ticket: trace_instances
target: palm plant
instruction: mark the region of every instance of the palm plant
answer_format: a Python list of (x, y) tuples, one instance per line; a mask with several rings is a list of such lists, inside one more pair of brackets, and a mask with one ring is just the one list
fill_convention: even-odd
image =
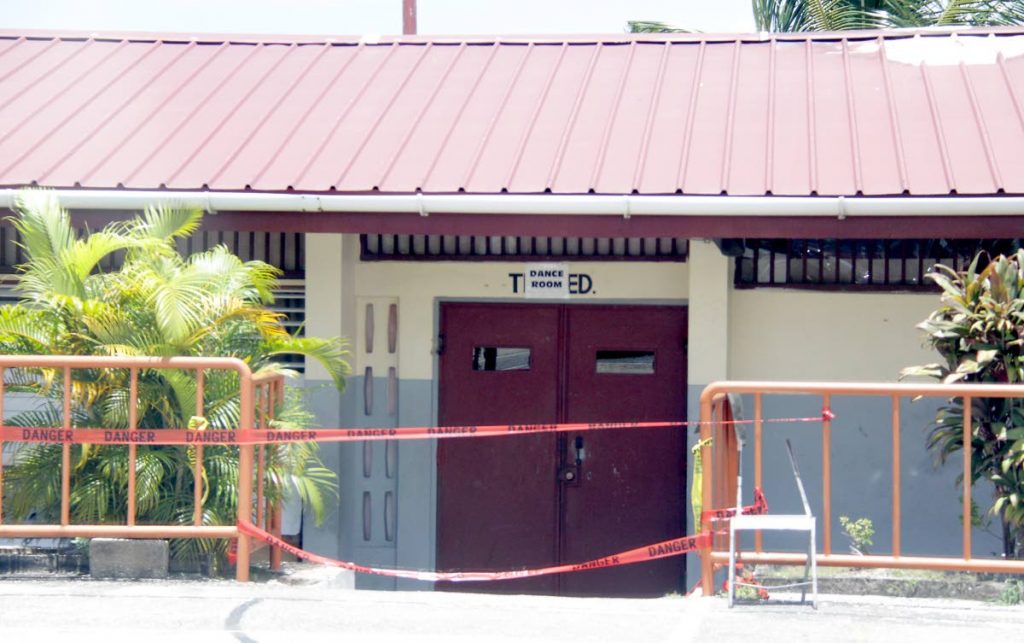
[[(149, 207), (141, 217), (111, 225), (79, 239), (52, 192), (34, 190), (21, 193), (14, 218), (28, 261), (19, 268), (19, 304), (0, 309), (0, 352), (10, 354), (137, 356), (229, 356), (245, 360), (256, 373), (290, 373), (276, 358), (287, 353), (301, 354), (322, 364), (341, 391), (347, 371), (345, 344), (339, 339), (291, 336), (283, 327), (281, 314), (268, 311), (279, 270), (261, 261), (243, 262), (222, 246), (184, 258), (175, 248), (175, 241), (193, 233), (201, 224), (202, 210), (164, 206)], [(191, 524), (194, 451), (191, 447), (140, 445), (137, 450), (137, 519), (140, 524)], [(125, 521), (128, 461), (125, 447), (74, 445), (71, 508), (74, 522), (113, 523)], [(5, 473), (4, 504), (13, 521), (34, 515), (52, 521), (59, 505), (60, 445), (25, 444), (17, 451), (15, 462)], [(276, 500), (293, 490), (319, 520), (325, 513), (327, 496), (336, 492), (334, 474), (322, 465), (315, 444), (267, 445), (265, 483), (268, 499)], [(129, 421), (129, 373), (125, 370), (74, 370), (71, 393), (73, 421), (79, 427), (126, 428)], [(196, 373), (170, 370), (142, 370), (138, 377), (138, 423), (140, 428), (184, 428), (196, 406)], [(204, 524), (233, 524), (237, 511), (238, 448), (212, 445), (205, 448), (203, 466)], [(10, 425), (61, 426), (63, 382), (49, 369), (12, 369), (7, 372), (7, 389), (32, 393), (41, 402), (36, 409), (7, 420)], [(239, 420), (238, 377), (234, 373), (213, 370), (205, 374), (203, 405), (210, 428), (234, 428)], [(312, 417), (303, 410), (301, 397), (292, 391), (276, 414), (278, 426), (289, 428), (308, 426)], [(172, 555), (187, 559), (209, 552), (224, 554), (225, 541), (185, 540), (172, 542)], [(124, 254), (123, 267), (110, 273), (97, 270), (102, 259), (115, 252)]]
[(831, 31), (877, 28), (880, 24), (878, 15), (871, 10), (876, 7), (866, 6), (866, 3), (852, 0), (752, 0), (752, 9), (757, 30), (772, 32)]
[(1000, 20), (999, 16), (1008, 5), (1021, 3), (989, 0), (887, 0), (884, 4), (885, 15), (887, 26), (896, 27), (920, 27), (964, 25), (978, 26), (996, 24), (1006, 24), (1006, 20)]
[(632, 33), (689, 33), (689, 30), (675, 27), (663, 22), (655, 21), (632, 20), (627, 22), (627, 32)]

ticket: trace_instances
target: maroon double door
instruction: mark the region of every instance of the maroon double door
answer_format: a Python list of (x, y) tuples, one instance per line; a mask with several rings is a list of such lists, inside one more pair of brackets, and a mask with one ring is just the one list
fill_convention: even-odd
[[(685, 435), (681, 428), (633, 430), (608, 430), (561, 434), (538, 434), (438, 441), (437, 568), (443, 570), (518, 569), (581, 562), (686, 534)], [(685, 418), (685, 307), (646, 306), (449, 303), (441, 305), (440, 423), (444, 425), (527, 423), (678, 420)], [(683, 556), (632, 565), (492, 583), (453, 586), (461, 591), (616, 596), (657, 596), (681, 590), (685, 576)]]

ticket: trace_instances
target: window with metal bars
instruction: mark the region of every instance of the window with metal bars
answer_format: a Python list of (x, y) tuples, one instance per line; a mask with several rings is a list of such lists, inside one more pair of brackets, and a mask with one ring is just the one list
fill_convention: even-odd
[(688, 239), (654, 237), (643, 238), (542, 237), (516, 236), (424, 235), (401, 235), (365, 234), (360, 236), (362, 260), (367, 261), (556, 261), (578, 260), (599, 261), (687, 261)]
[(734, 283), (739, 288), (770, 287), (813, 288), (817, 289), (912, 290), (935, 288), (925, 277), (937, 263), (957, 270), (965, 270), (977, 254), (984, 251), (990, 256), (1015, 252), (1022, 245), (1022, 239), (906, 239), (896, 240), (772, 239), (749, 239), (744, 241), (743, 255), (737, 256)]

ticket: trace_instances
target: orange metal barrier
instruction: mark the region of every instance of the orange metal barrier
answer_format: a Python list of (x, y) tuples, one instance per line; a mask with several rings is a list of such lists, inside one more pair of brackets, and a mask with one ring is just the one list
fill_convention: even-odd
[[(71, 405), (71, 374), (74, 369), (122, 369), (130, 372), (130, 390), (129, 431), (137, 430), (138, 374), (140, 369), (168, 369), (195, 370), (197, 378), (196, 416), (204, 416), (205, 370), (232, 370), (238, 373), (240, 407), (239, 430), (268, 428), (276, 405), (284, 396), (283, 376), (277, 375), (254, 377), (248, 365), (238, 358), (172, 357), (0, 356), (0, 427), (3, 427), (4, 375), (7, 368), (42, 368), (62, 370), (64, 383), (63, 430), (72, 430)], [(60, 524), (3, 524), (3, 442), (0, 440), (0, 538), (48, 537), (61, 538), (84, 537), (149, 538), (227, 538), (238, 539), (236, 580), (248, 581), (251, 549), (251, 538), (235, 526), (203, 526), (202, 480), (203, 445), (195, 444), (194, 525), (136, 525), (136, 468), (137, 446), (129, 443), (127, 518), (125, 525), (87, 525), (70, 523), (71, 444), (63, 443), (61, 475), (61, 497)], [(253, 504), (254, 453), (252, 445), (239, 445), (239, 469), (238, 492), (239, 520), (251, 520)], [(256, 524), (265, 526), (276, 535), (280, 534), (280, 506), (269, 508), (263, 492), (264, 446), (259, 446), (256, 499)], [(271, 565), (280, 565), (280, 549), (271, 551)], [(257, 402), (259, 421), (256, 425)]]
[[(731, 393), (753, 395), (754, 457), (754, 487), (762, 487), (763, 396), (768, 395), (814, 395), (821, 399), (823, 409), (829, 409), (832, 396), (879, 396), (891, 399), (892, 455), (892, 550), (890, 555), (845, 555), (832, 553), (831, 507), (831, 422), (828, 414), (824, 414), (821, 426), (822, 502), (820, 517), (823, 523), (823, 552), (815, 554), (818, 565), (854, 567), (900, 568), (970, 571), (997, 573), (1024, 573), (1024, 560), (973, 558), (971, 551), (971, 399), (985, 397), (1008, 398), (1024, 398), (1024, 386), (967, 384), (803, 383), (798, 382), (715, 382), (705, 388), (700, 399), (701, 440), (712, 438), (710, 445), (703, 447), (703, 505), (705, 509), (735, 506), (736, 449), (726, 396)], [(963, 503), (962, 554), (960, 558), (903, 556), (901, 543), (900, 402), (904, 397), (962, 398), (964, 411), (963, 444)], [(705, 596), (713, 595), (713, 572), (716, 565), (728, 564), (727, 545), (720, 536), (701, 552), (702, 587)], [(807, 555), (764, 551), (761, 534), (756, 533), (754, 551), (740, 554), (740, 561), (775, 564), (805, 564)], [(701, 530), (712, 530), (711, 522), (705, 517)]]

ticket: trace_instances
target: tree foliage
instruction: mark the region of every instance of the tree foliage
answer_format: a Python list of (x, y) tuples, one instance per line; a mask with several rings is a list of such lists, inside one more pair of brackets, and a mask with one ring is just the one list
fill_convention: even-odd
[(873, 28), (879, 26), (878, 17), (860, 2), (849, 0), (752, 0), (752, 10), (758, 31), (777, 32), (823, 31), (835, 31)]
[[(959, 25), (974, 26), (1024, 25), (1024, 0), (751, 0), (752, 12), (757, 31), (776, 32), (841, 31), (862, 29), (939, 27)], [(627, 31), (635, 33), (650, 32), (684, 32), (688, 30), (652, 21), (629, 21)]]
[[(903, 375), (927, 375), (946, 383), (963, 382), (1024, 384), (1024, 249), (1011, 256), (1000, 255), (989, 261), (987, 255), (979, 254), (966, 271), (959, 273), (939, 264), (929, 277), (943, 290), (940, 306), (918, 327), (925, 332), (926, 342), (940, 354), (942, 362), (904, 369)], [(996, 489), (992, 512), (1002, 518), (1005, 556), (1024, 555), (1024, 440), (1024, 400), (1010, 398), (971, 398), (971, 428), (972, 482), (982, 479), (990, 480)], [(954, 398), (941, 407), (929, 432), (928, 444), (943, 461), (963, 448), (964, 408), (962, 398)]]
[[(143, 215), (78, 238), (52, 191), (32, 190), (21, 193), (13, 222), (20, 234), (28, 262), (19, 267), (19, 304), (0, 308), (0, 353), (36, 355), (161, 356), (219, 356), (240, 358), (257, 373), (291, 373), (275, 358), (286, 353), (298, 353), (325, 366), (340, 391), (348, 370), (345, 344), (339, 339), (291, 336), (283, 326), (281, 314), (269, 310), (279, 270), (261, 261), (244, 262), (222, 246), (184, 258), (176, 249), (175, 241), (193, 234), (201, 224), (202, 210), (161, 205), (147, 208)], [(192, 524), (194, 447), (140, 445), (137, 449), (137, 519), (140, 524)], [(124, 446), (73, 445), (71, 520), (84, 523), (124, 523), (127, 504), (127, 450)], [(57, 520), (60, 501), (61, 445), (24, 444), (16, 451), (14, 464), (5, 471), (4, 508), (12, 520)], [(296, 443), (266, 446), (265, 489), (271, 501), (295, 492), (319, 519), (327, 509), (326, 499), (336, 492), (335, 475), (320, 462), (317, 445)], [(129, 420), (129, 372), (121, 369), (74, 370), (71, 395), (75, 427), (127, 428)], [(138, 424), (140, 428), (185, 428), (195, 410), (198, 390), (195, 371), (141, 370), (138, 376)], [(237, 516), (238, 448), (208, 445), (203, 459), (204, 525), (234, 524)], [(8, 424), (27, 426), (62, 426), (63, 378), (51, 369), (7, 369), (7, 390), (32, 393), (40, 403), (38, 408), (7, 420)], [(210, 429), (236, 428), (239, 418), (239, 379), (233, 371), (205, 371), (203, 404)], [(298, 394), (291, 390), (276, 415), (279, 428), (299, 428), (312, 422)], [(192, 559), (205, 552), (224, 553), (226, 542), (189, 539), (171, 542), (173, 556)], [(99, 271), (100, 262), (114, 252), (123, 254), (123, 267), (112, 272)]]

